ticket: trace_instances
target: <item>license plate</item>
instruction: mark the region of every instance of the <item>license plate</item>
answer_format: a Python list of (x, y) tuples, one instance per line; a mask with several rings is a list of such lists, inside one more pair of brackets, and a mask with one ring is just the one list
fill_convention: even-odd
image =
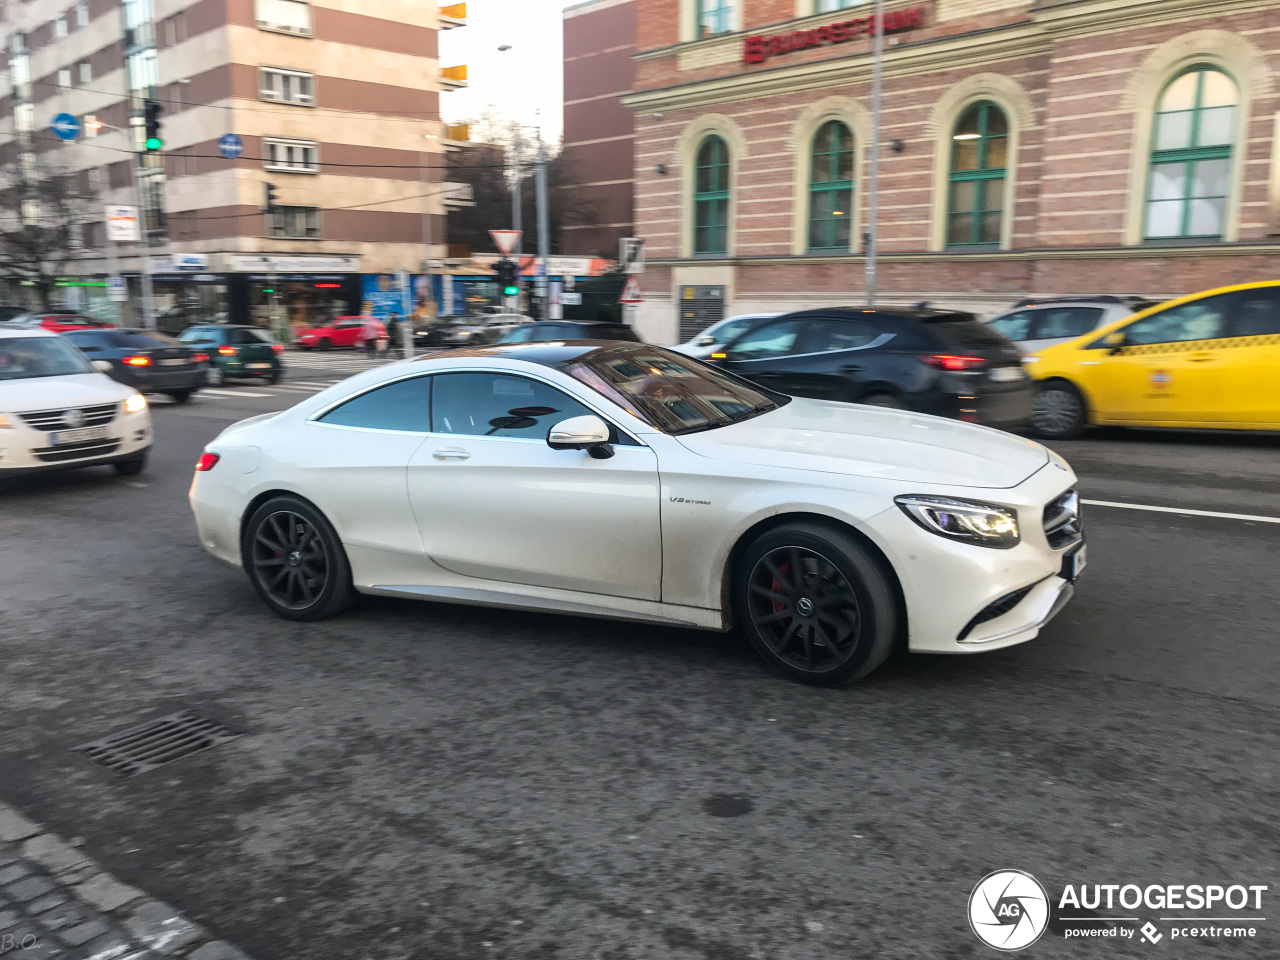
[(989, 379), (995, 382), (1010, 382), (1024, 379), (1026, 375), (1024, 371), (1021, 367), (999, 367), (988, 370)]
[(1074, 582), (1086, 568), (1087, 562), (1087, 545), (1082, 544), (1079, 548), (1064, 557), (1062, 575), (1067, 579)]
[(107, 426), (96, 426), (49, 433), (50, 444), (55, 445), (76, 443), (106, 438), (108, 435)]
[(188, 360), (181, 358), (175, 358), (171, 359), (161, 359), (160, 364), (164, 366), (178, 366), (187, 364)]
[(250, 363), (246, 365), (250, 369), (270, 369), (271, 365), (270, 363)]

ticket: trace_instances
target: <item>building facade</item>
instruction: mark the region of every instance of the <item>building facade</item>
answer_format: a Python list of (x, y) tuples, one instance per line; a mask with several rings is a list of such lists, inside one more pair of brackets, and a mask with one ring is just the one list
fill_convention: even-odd
[[(990, 313), (1025, 295), (1094, 293), (1174, 295), (1222, 284), (1280, 277), (1280, 20), (1274, 0), (892, 0), (887, 5), (879, 192), (878, 302), (932, 302)], [(625, 102), (637, 115), (636, 233), (646, 238), (649, 261), (640, 325), (649, 339), (670, 343), (713, 314), (863, 302), (870, 142), (871, 4), (846, 0), (640, 0), (637, 79)]]
[(619, 238), (633, 235), (635, 117), (619, 98), (630, 91), (635, 79), (638, 0), (587, 0), (564, 9), (564, 150), (583, 210), (590, 213), (590, 222), (564, 226), (561, 249), (568, 256), (616, 256)]
[[(133, 321), (144, 252), (154, 273), (157, 311), (189, 310), (196, 319), (257, 319), (283, 313), (295, 323), (358, 310), (369, 280), (402, 269), (417, 273), (425, 258), (442, 256), (448, 186), (443, 175), (446, 137), (439, 120), (441, 92), (465, 84), (465, 68), (442, 69), (437, 58), (437, 32), (464, 24), (465, 4), (380, 0), (7, 0), (0, 34), (11, 63), (0, 89), (0, 146), (30, 157), (33, 171), (82, 173), (101, 205), (83, 228), (83, 248), (67, 271), (90, 279), (118, 271), (130, 279), (131, 297), (124, 318)], [(105, 204), (140, 204), (149, 245), (107, 244), (103, 224)], [(138, 158), (148, 100), (157, 104), (164, 146)], [(50, 132), (55, 117), (64, 113), (89, 123), (84, 136), (63, 142)], [(108, 310), (92, 286), (87, 306)]]

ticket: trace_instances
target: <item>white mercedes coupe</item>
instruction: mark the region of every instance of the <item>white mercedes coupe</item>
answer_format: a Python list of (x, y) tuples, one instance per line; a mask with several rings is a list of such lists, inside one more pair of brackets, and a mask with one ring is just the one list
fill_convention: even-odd
[(715, 629), (740, 625), (766, 661), (792, 679), (829, 686), (865, 676), (901, 644), (916, 652), (970, 653), (1029, 641), (1069, 600), (1086, 555), (1074, 474), (1063, 460), (1040, 445), (997, 430), (914, 413), (781, 396), (670, 350), (636, 343), (569, 341), (463, 350), (389, 364), (334, 385), (289, 410), (235, 423), (209, 444), (197, 465), (190, 497), (201, 544), (216, 560), (247, 575), (267, 606), (289, 620), (314, 620), (336, 613), (362, 593)]

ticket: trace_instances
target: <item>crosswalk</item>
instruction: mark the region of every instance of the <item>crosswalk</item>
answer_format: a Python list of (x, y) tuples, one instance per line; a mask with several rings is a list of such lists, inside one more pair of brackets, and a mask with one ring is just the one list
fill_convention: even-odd
[(326, 381), (284, 381), (271, 385), (252, 383), (243, 387), (235, 385), (214, 388), (210, 387), (202, 388), (196, 396), (232, 398), (265, 398), (270, 397), (312, 395), (344, 379), (342, 376)]
[(386, 363), (388, 359), (367, 358), (357, 353), (290, 352), (283, 357), (286, 373), (297, 371), (318, 374), (336, 374), (342, 376), (349, 376)]

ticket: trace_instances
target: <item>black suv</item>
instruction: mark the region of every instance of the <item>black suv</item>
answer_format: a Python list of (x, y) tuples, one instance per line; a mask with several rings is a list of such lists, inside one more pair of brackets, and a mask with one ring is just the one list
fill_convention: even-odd
[(750, 330), (712, 355), (709, 361), (775, 391), (794, 396), (869, 404), (938, 415), (999, 427), (1013, 427), (1028, 421), (1034, 392), (1015, 345), (968, 313), (917, 308), (864, 310), (850, 307), (804, 311), (781, 316)]

